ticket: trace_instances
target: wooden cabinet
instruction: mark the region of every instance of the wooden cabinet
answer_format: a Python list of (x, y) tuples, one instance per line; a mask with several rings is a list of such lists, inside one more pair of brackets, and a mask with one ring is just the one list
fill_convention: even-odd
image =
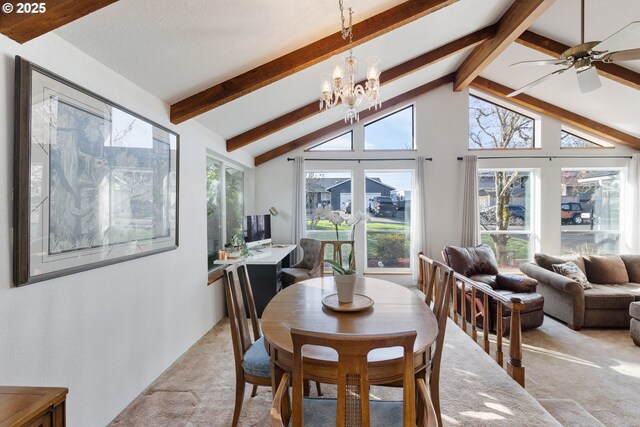
[(0, 427), (62, 427), (66, 425), (66, 415), (65, 400), (68, 392), (68, 388), (0, 386)]

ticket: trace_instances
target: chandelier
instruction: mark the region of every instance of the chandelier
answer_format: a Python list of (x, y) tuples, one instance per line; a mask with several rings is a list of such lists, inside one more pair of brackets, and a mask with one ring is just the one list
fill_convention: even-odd
[(344, 40), (349, 40), (349, 49), (348, 54), (343, 61), (337, 60), (331, 75), (325, 73), (322, 78), (320, 102), (320, 111), (324, 107), (327, 111), (342, 102), (344, 110), (344, 116), (345, 124), (348, 120), (352, 124), (354, 120), (359, 122), (359, 114), (358, 107), (365, 99), (369, 108), (373, 107), (377, 110), (381, 103), (379, 78), (380, 74), (379, 65), (380, 59), (376, 56), (368, 57), (368, 62), (366, 82), (356, 84), (357, 60), (352, 51), (352, 16), (353, 12), (351, 6), (348, 10), (349, 18), (348, 26), (345, 26), (345, 18), (343, 4), (343, 0), (339, 0), (342, 26), (341, 34)]

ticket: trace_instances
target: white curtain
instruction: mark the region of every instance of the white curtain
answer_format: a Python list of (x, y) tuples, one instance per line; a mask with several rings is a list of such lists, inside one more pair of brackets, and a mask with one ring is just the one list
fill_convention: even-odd
[(478, 196), (478, 179), (477, 156), (464, 156), (462, 161), (461, 170), (462, 174), (460, 194), (461, 199), (460, 204), (460, 242), (461, 246), (476, 246), (479, 241), (479, 219)]
[(417, 284), (418, 280), (418, 261), (417, 254), (421, 251), (427, 253), (427, 211), (425, 207), (426, 197), (426, 162), (424, 157), (421, 156), (416, 159), (416, 163), (414, 181), (411, 204), (411, 243), (410, 257), (412, 266), (413, 282)]
[(627, 217), (625, 221), (628, 232), (625, 233), (625, 251), (633, 253), (640, 253), (640, 221), (638, 220), (640, 212), (640, 154), (634, 154), (630, 160), (628, 166), (627, 195), (626, 199), (627, 203)]
[[(293, 243), (299, 245), (300, 239), (305, 236), (306, 209), (305, 196), (305, 184), (306, 180), (304, 164), (304, 160), (300, 155), (294, 158), (294, 193), (292, 214), (293, 212), (292, 225), (293, 228), (292, 233), (294, 239)], [(291, 255), (291, 264), (294, 264), (301, 260), (302, 255), (302, 251), (299, 246)]]

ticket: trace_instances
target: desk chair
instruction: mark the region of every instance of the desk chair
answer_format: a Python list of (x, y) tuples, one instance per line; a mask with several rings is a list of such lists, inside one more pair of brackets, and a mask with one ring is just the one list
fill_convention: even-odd
[[(293, 427), (307, 426), (362, 426), (369, 427), (372, 422), (376, 425), (397, 425), (402, 418), (404, 427), (413, 427), (417, 425), (417, 419), (425, 421), (424, 425), (431, 427), (437, 426), (437, 420), (422, 377), (416, 380), (414, 370), (413, 348), (416, 336), (416, 331), (355, 337), (341, 334), (331, 334), (295, 329), (291, 329), (291, 335), (293, 343), (292, 398), (292, 407), (290, 406), (288, 389), (290, 377), (288, 373), (284, 374), (275, 395), (271, 411), (271, 425), (281, 427), (288, 424), (291, 415)], [(367, 355), (371, 350), (388, 347), (403, 347), (403, 402), (369, 401), (369, 388)], [(333, 348), (339, 356), (337, 377), (338, 387), (337, 399), (303, 398), (303, 364), (302, 349), (305, 344)], [(419, 414), (416, 407), (416, 394), (418, 395)]]
[(298, 282), (312, 278), (317, 277), (321, 274), (322, 258), (323, 258), (321, 250), (322, 245), (320, 240), (308, 238), (301, 238), (299, 244), (303, 251), (303, 259), (298, 263), (288, 268), (282, 268), (282, 278), (283, 286), (285, 287)]

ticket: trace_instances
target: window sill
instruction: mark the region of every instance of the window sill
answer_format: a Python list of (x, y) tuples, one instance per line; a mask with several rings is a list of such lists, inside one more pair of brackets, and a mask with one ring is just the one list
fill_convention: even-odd
[(207, 285), (210, 285), (214, 283), (223, 277), (224, 273), (224, 266), (221, 265), (213, 269), (208, 272)]

